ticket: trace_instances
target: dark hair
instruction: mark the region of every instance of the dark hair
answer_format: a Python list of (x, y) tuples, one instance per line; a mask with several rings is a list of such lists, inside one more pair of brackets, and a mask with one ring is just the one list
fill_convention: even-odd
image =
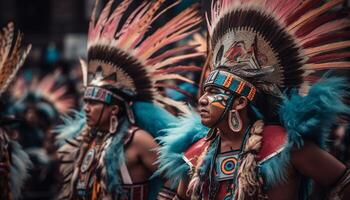
[(257, 94), (254, 100), (249, 107), (248, 111), (248, 115), (251, 119), (258, 120), (259, 118), (256, 113), (252, 107), (254, 106), (260, 113), (262, 115), (263, 119), (266, 124), (280, 124), (280, 122), (278, 114), (278, 105), (280, 105), (281, 99), (277, 97), (264, 93), (257, 93)]

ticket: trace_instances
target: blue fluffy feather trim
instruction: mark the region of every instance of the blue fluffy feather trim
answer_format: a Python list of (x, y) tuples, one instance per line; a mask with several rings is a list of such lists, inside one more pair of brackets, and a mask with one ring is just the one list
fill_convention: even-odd
[(326, 148), (326, 140), (332, 128), (340, 114), (350, 114), (350, 108), (342, 102), (344, 96), (349, 94), (347, 90), (348, 88), (348, 84), (343, 78), (329, 78), (318, 83), (311, 87), (307, 96), (302, 96), (298, 95), (296, 90), (289, 98), (285, 98), (282, 104), (279, 112), (283, 125), (287, 130), (289, 138), (289, 143), (293, 143), (293, 146), (300, 147), (303, 145), (303, 139), (308, 139), (313, 141), (322, 148)]
[(160, 142), (161, 146), (159, 150), (160, 156), (158, 161), (159, 165), (159, 168), (156, 174), (161, 174), (167, 178), (171, 180), (174, 185), (177, 185), (182, 178), (189, 173), (189, 167), (183, 159), (183, 153), (194, 143), (207, 135), (208, 129), (204, 126), (201, 123), (199, 115), (194, 112), (186, 116), (181, 117), (177, 123), (173, 124), (171, 128), (164, 130), (165, 136), (159, 137)]
[(59, 135), (56, 138), (56, 143), (60, 146), (64, 145), (65, 143), (65, 139), (71, 139), (79, 135), (82, 131), (85, 126), (86, 122), (85, 112), (83, 111), (79, 111), (73, 110), (72, 112), (72, 116), (65, 115), (61, 117), (63, 124), (57, 126), (51, 131)]
[(150, 102), (142, 102), (138, 101), (140, 102), (134, 102), (133, 107), (132, 105), (133, 112), (135, 116), (136, 125), (144, 130), (145, 130), (151, 134), (154, 138), (161, 136), (162, 136), (163, 132), (161, 130), (168, 128), (169, 128), (169, 124), (176, 123), (178, 119), (176, 117), (160, 106)]
[[(332, 127), (335, 124), (338, 117), (343, 114), (350, 115), (350, 108), (342, 102), (343, 98), (348, 94), (348, 84), (343, 78), (329, 78), (331, 79), (324, 80), (312, 86), (306, 96), (300, 96), (295, 89), (290, 96), (286, 96), (283, 101), (279, 110), (279, 114), (282, 124), (286, 129), (288, 136), (288, 141), (285, 145), (283, 151), (265, 162), (260, 164), (260, 170), (264, 178), (267, 187), (273, 186), (286, 180), (287, 176), (286, 170), (290, 162), (290, 153), (293, 148), (301, 148), (304, 144), (304, 140), (308, 140), (313, 142), (321, 148), (326, 149), (326, 142)], [(303, 179), (304, 188), (299, 191), (302, 191), (300, 195), (301, 199), (307, 199), (310, 192), (310, 185), (311, 183), (309, 179)]]

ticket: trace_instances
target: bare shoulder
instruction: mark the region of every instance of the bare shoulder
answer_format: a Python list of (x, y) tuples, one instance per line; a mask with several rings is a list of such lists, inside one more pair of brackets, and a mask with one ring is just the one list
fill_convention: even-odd
[(292, 150), (291, 155), (291, 161), (296, 170), (300, 173), (306, 176), (310, 177), (323, 186), (328, 187), (335, 183), (342, 174), (346, 168), (346, 166), (329, 153), (319, 147), (315, 144), (311, 142), (305, 142), (305, 144), (300, 148)]
[(142, 129), (137, 129), (134, 134), (134, 141), (137, 142), (144, 142), (146, 140), (150, 140), (154, 141), (154, 139), (152, 135), (148, 132)]
[(300, 148), (296, 148), (291, 151), (291, 155), (292, 161), (297, 163), (300, 162), (304, 162), (305, 159), (309, 160), (310, 159), (319, 159), (319, 157), (325, 158), (326, 157), (328, 158), (333, 157), (330, 154), (319, 147), (314, 143), (312, 142), (306, 141), (304, 145)]

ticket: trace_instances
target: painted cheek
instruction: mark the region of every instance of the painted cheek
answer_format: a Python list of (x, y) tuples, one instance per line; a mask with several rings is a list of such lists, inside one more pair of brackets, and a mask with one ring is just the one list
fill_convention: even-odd
[(208, 95), (209, 104), (213, 106), (218, 108), (223, 109), (226, 107), (226, 100), (224, 96), (220, 95)]

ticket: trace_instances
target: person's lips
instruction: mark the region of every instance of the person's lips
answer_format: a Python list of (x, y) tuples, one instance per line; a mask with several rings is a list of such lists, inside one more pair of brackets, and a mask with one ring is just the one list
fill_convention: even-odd
[(86, 115), (86, 121), (89, 122), (91, 118), (90, 116)]
[(201, 108), (199, 111), (201, 117), (204, 118), (208, 118), (209, 116), (209, 112), (205, 109)]

